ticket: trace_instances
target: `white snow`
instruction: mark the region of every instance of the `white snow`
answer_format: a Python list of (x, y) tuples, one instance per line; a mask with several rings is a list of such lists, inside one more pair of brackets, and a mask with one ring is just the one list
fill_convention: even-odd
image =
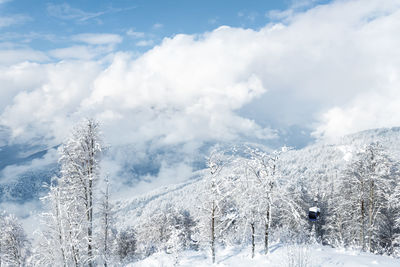
[(320, 212), (320, 209), (317, 207), (313, 207), (309, 208), (310, 213), (311, 212), (316, 212), (314, 213), (319, 212)]
[(276, 244), (270, 247), (270, 254), (266, 256), (262, 254), (262, 250), (259, 250), (254, 259), (251, 259), (251, 248), (247, 247), (241, 249), (232, 247), (217, 251), (216, 264), (212, 265), (211, 258), (205, 251), (190, 251), (182, 252), (179, 256), (180, 260), (175, 266), (175, 258), (173, 254), (157, 253), (143, 260), (127, 265), (133, 267), (153, 267), (184, 266), (189, 267), (193, 266), (200, 267), (213, 266), (220, 267), (246, 267), (277, 266), (282, 267), (309, 266), (338, 267), (336, 266), (349, 267), (365, 267), (369, 266), (392, 267), (396, 267), (400, 266), (400, 259), (360, 252), (355, 250), (334, 249), (330, 247), (318, 245), (293, 245), (285, 246), (280, 244)]

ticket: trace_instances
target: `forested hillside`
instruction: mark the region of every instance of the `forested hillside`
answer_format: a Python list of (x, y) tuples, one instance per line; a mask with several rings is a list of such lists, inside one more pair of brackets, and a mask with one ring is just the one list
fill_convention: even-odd
[[(345, 137), (334, 143), (320, 142), (300, 150), (285, 147), (275, 151), (265, 151), (262, 146), (251, 144), (236, 144), (213, 147), (204, 161), (207, 168), (194, 172), (191, 178), (183, 183), (160, 188), (145, 194), (121, 198), (113, 191), (107, 175), (102, 173), (99, 165), (104, 148), (97, 122), (88, 120), (76, 128), (69, 139), (60, 147), (60, 174), (54, 177), (48, 187), (49, 194), (42, 199), (46, 209), (41, 216), (42, 225), (33, 240), (29, 240), (15, 218), (5, 214), (0, 218), (6, 234), (2, 236), (2, 262), (11, 264), (56, 266), (61, 265), (123, 265), (142, 260), (156, 253), (170, 253), (178, 265), (183, 251), (197, 251), (209, 256), (209, 262), (219, 262), (226, 248), (249, 248), (251, 258), (269, 254), (273, 251), (272, 246), (295, 246), (300, 247), (318, 244), (398, 257), (400, 252), (400, 209), (398, 200), (400, 196), (399, 155), (399, 128), (371, 130)], [(309, 214), (310, 209), (320, 211), (319, 216)]]

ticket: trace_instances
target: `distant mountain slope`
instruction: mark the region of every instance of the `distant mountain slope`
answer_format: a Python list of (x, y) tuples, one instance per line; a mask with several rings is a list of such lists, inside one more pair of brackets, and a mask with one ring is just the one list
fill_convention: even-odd
[(0, 201), (15, 201), (20, 203), (38, 198), (40, 194), (44, 190), (43, 185), (49, 182), (51, 177), (58, 173), (57, 158), (53, 157), (56, 147), (48, 149), (19, 145), (12, 145), (10, 146), (4, 146), (0, 148)]
[[(310, 199), (319, 192), (325, 191), (318, 187), (323, 183), (318, 182), (319, 179), (334, 179), (341, 174), (351, 160), (352, 153), (356, 151), (364, 145), (373, 142), (379, 142), (394, 160), (400, 160), (400, 127), (388, 129), (377, 129), (365, 131), (343, 137), (335, 143), (323, 142), (319, 142), (299, 150), (293, 150), (283, 154), (278, 164), (284, 177), (296, 179), (300, 182), (304, 179), (311, 179), (312, 188), (303, 188), (309, 192)], [(116, 216), (120, 224), (126, 226), (130, 225), (134, 226), (139, 223), (162, 207), (170, 203), (191, 212), (196, 212), (201, 206), (203, 199), (204, 192), (207, 186), (203, 178), (208, 174), (208, 170), (201, 170), (194, 173), (192, 179), (185, 183), (159, 188), (151, 192), (138, 196), (134, 196), (122, 200), (118, 199), (115, 204), (116, 208)]]
[[(290, 151), (282, 157), (281, 168), (284, 174), (291, 177), (310, 177), (323, 176), (327, 179), (333, 179), (346, 165), (350, 159), (351, 153), (364, 144), (379, 141), (394, 159), (400, 160), (400, 127), (369, 130), (346, 136), (334, 143), (318, 142), (302, 149)], [(49, 181), (52, 176), (56, 175), (58, 171), (56, 147), (49, 149), (17, 145), (0, 147), (0, 172), (1, 176), (0, 185), (0, 201), (13, 201), (22, 202), (35, 199), (44, 192), (43, 184)], [(124, 182), (129, 186), (134, 186), (140, 181), (140, 177), (147, 174), (156, 175), (160, 169), (161, 163), (164, 158), (171, 162), (179, 162), (184, 160), (186, 155), (175, 155), (170, 151), (150, 151), (146, 158), (138, 160), (134, 160), (135, 154), (130, 145), (125, 148), (114, 148), (109, 156), (115, 160), (122, 160)], [(203, 171), (194, 171), (192, 179), (178, 187), (174, 185), (166, 188), (162, 195), (169, 199), (172, 193), (181, 190), (194, 190), (198, 195), (201, 191), (201, 177), (207, 173)], [(211, 144), (207, 144), (193, 162), (193, 168), (197, 170), (205, 168), (203, 157)], [(133, 209), (139, 209), (133, 206), (135, 202), (139, 206), (146, 206), (133, 196), (134, 200), (129, 200)], [(257, 146), (263, 149), (268, 149), (263, 145), (252, 144), (248, 145)], [(161, 196), (153, 200), (164, 200)], [(165, 189), (159, 189), (155, 192), (159, 192)], [(153, 202), (149, 199), (148, 204)], [(155, 194), (161, 193), (150, 193), (150, 195)], [(49, 151), (53, 152), (50, 156)]]

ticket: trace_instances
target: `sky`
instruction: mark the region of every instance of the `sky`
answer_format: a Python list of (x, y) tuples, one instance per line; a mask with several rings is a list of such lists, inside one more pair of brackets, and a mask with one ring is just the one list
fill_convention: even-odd
[(266, 14), (269, 10), (277, 10), (286, 8), (293, 5), (305, 7), (311, 3), (304, 1), (264, 1), (260, 0), (248, 1), (190, 1), (180, 0), (168, 1), (144, 0), (128, 1), (124, 0), (110, 1), (37, 1), (33, 4), (28, 0), (2, 0), (2, 18), (0, 22), (4, 41), (16, 42), (22, 45), (28, 43), (31, 48), (42, 50), (55, 49), (78, 43), (83, 39), (73, 37), (76, 35), (89, 33), (94, 34), (111, 34), (115, 36), (108, 36), (116, 45), (117, 49), (141, 52), (161, 42), (162, 38), (179, 34), (194, 34), (212, 30), (221, 25), (227, 25), (235, 27), (244, 27), (259, 28), (265, 25), (269, 20)]
[[(134, 156), (117, 152), (107, 164), (115, 173), (129, 161), (145, 159), (149, 151), (171, 150), (182, 159), (192, 158), (206, 144), (216, 142), (250, 142), (266, 143), (278, 139), (289, 129), (299, 129), (296, 133), (306, 135), (309, 139), (333, 141), (344, 135), (372, 128), (400, 126), (400, 82), (399, 78), (400, 62), (400, 2), (396, 0), (269, 1), (57, 1), (0, 0), (0, 144), (39, 144), (49, 147), (62, 143), (74, 125), (86, 117), (94, 117), (101, 122), (105, 140), (112, 147), (129, 147)], [(159, 177), (175, 177), (181, 173), (190, 174), (190, 165), (186, 161), (161, 160)]]

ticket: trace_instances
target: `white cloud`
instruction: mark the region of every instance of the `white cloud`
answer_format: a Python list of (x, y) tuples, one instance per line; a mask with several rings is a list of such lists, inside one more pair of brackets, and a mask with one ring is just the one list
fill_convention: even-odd
[[(72, 121), (77, 121), (76, 117), (81, 117), (79, 113), (79, 108), (80, 102), (90, 94), (91, 87), (91, 83), (100, 70), (100, 66), (94, 62), (77, 61), (65, 62), (44, 65), (37, 71), (40, 75), (36, 77), (28, 76), (30, 72), (35, 73), (35, 70), (21, 69), (25, 77), (25, 81), (15, 80), (20, 76), (18, 70), (9, 73), (8, 80), (14, 79), (14, 83), (10, 84), (5, 91), (9, 91), (15, 88), (13, 94), (12, 105), (8, 104), (3, 110), (1, 117), (1, 124), (11, 128), (13, 138), (17, 138), (21, 142), (26, 142), (34, 138), (51, 138), (55, 137), (56, 142), (59, 142), (66, 137), (65, 131), (71, 129)], [(20, 85), (32, 83), (30, 86), (24, 88)], [(35, 65), (30, 68), (38, 69)], [(40, 85), (37, 81), (40, 76)]]
[(8, 27), (9, 26), (18, 24), (22, 24), (32, 19), (28, 16), (19, 14), (15, 14), (11, 16), (0, 16), (0, 28)]
[(136, 45), (137, 46), (144, 47), (148, 46), (152, 46), (154, 45), (154, 41), (152, 40), (141, 40), (137, 42)]
[[(144, 175), (151, 183), (140, 182), (139, 191), (187, 179), (192, 171), (190, 160), (196, 155), (203, 144), (214, 141), (234, 141), (274, 138), (274, 133), (268, 125), (287, 126), (294, 124), (313, 127), (315, 136), (329, 139), (364, 129), (400, 125), (400, 118), (394, 115), (400, 113), (400, 58), (399, 53), (400, 39), (397, 32), (400, 27), (400, 2), (387, 0), (384, 5), (379, 1), (365, 0), (360, 1), (341, 1), (317, 7), (301, 13), (293, 11), (283, 19), (284, 23), (270, 24), (259, 30), (224, 27), (200, 35), (178, 35), (164, 39), (162, 43), (140, 56), (114, 51), (109, 41), (75, 39), (88, 44), (53, 50), (47, 53), (26, 49), (0, 51), (0, 124), (11, 128), (13, 142), (26, 142), (43, 138), (51, 144), (58, 144), (65, 138), (74, 124), (84, 116), (95, 116), (101, 120), (105, 139), (115, 150), (103, 163), (103, 170), (108, 171), (118, 189), (126, 186), (123, 178), (132, 178), (132, 173), (125, 168), (149, 159), (149, 152), (160, 157), (152, 160), (160, 162), (160, 173)], [(29, 168), (43, 164), (35, 161), (30, 165), (9, 167), (3, 174), (10, 179)], [(156, 152), (174, 148), (174, 156), (184, 160), (176, 162)], [(60, 58), (59, 63), (46, 63), (49, 57)], [(118, 151), (120, 146), (126, 148), (126, 152)], [(49, 154), (43, 163), (55, 155)]]
[[(294, 124), (314, 127), (316, 135), (327, 138), (373, 127), (399, 125), (400, 120), (391, 114), (398, 113), (400, 59), (398, 52), (400, 41), (397, 32), (400, 27), (400, 3), (396, 1), (364, 1), (340, 1), (317, 7), (301, 13), (293, 12), (284, 24), (270, 24), (259, 30), (221, 27), (211, 32), (198, 35), (177, 35), (171, 38), (165, 38), (162, 43), (139, 57), (128, 53), (114, 53), (98, 61), (92, 61), (91, 51), (83, 48), (79, 62), (66, 60), (56, 64), (26, 65), (19, 70), (12, 62), (7, 76), (0, 74), (0, 78), (6, 81), (2, 89), (8, 93), (0, 119), (0, 124), (11, 127), (15, 141), (41, 137), (54, 138), (59, 141), (64, 138), (71, 125), (84, 116), (92, 115), (102, 119), (106, 139), (113, 145), (132, 143), (141, 151), (147, 146), (157, 147), (185, 145), (185, 153), (190, 154), (207, 141), (232, 141), (253, 138), (263, 139), (273, 137), (268, 125), (289, 126)], [(54, 50), (49, 53), (53, 56), (63, 58), (72, 57), (76, 50), (69, 48), (65, 50)], [(32, 76), (40, 69), (39, 82)]]
[[(0, 90), (0, 113), (2, 113), (5, 107), (7, 107), (14, 99), (16, 95), (25, 90), (30, 91), (34, 90), (41, 86), (44, 83), (46, 75), (44, 74), (45, 66), (40, 64), (27, 62), (25, 62), (12, 65), (12, 66), (0, 66), (0, 82), (3, 90)], [(8, 53), (4, 52), (5, 54), (9, 55)]]
[(39, 62), (43, 62), (48, 60), (48, 56), (43, 52), (38, 51), (27, 48), (25, 49), (0, 49), (0, 66), (9, 66), (18, 63), (26, 61)]
[(132, 37), (135, 38), (143, 38), (145, 37), (145, 33), (143, 32), (138, 32), (133, 29), (129, 29), (126, 33), (127, 35)]
[(53, 57), (57, 58), (58, 59), (77, 59), (88, 60), (92, 59), (98, 55), (94, 50), (87, 46), (72, 46), (70, 47), (56, 49), (49, 51), (49, 54)]
[(92, 45), (102, 45), (113, 44), (117, 44), (122, 42), (122, 38), (120, 35), (114, 34), (96, 34), (86, 33), (84, 34), (80, 34), (72, 36), (72, 40), (74, 41), (86, 43)]
[(335, 107), (322, 114), (320, 119), (321, 121), (314, 133), (315, 136), (331, 140), (334, 140), (338, 137), (348, 134), (368, 129), (375, 128), (399, 126), (400, 124), (400, 119), (396, 116), (400, 111), (400, 92), (396, 92), (389, 90), (384, 90), (382, 94), (378, 92), (372, 92), (367, 94), (363, 94), (359, 96), (350, 104), (344, 107)]

